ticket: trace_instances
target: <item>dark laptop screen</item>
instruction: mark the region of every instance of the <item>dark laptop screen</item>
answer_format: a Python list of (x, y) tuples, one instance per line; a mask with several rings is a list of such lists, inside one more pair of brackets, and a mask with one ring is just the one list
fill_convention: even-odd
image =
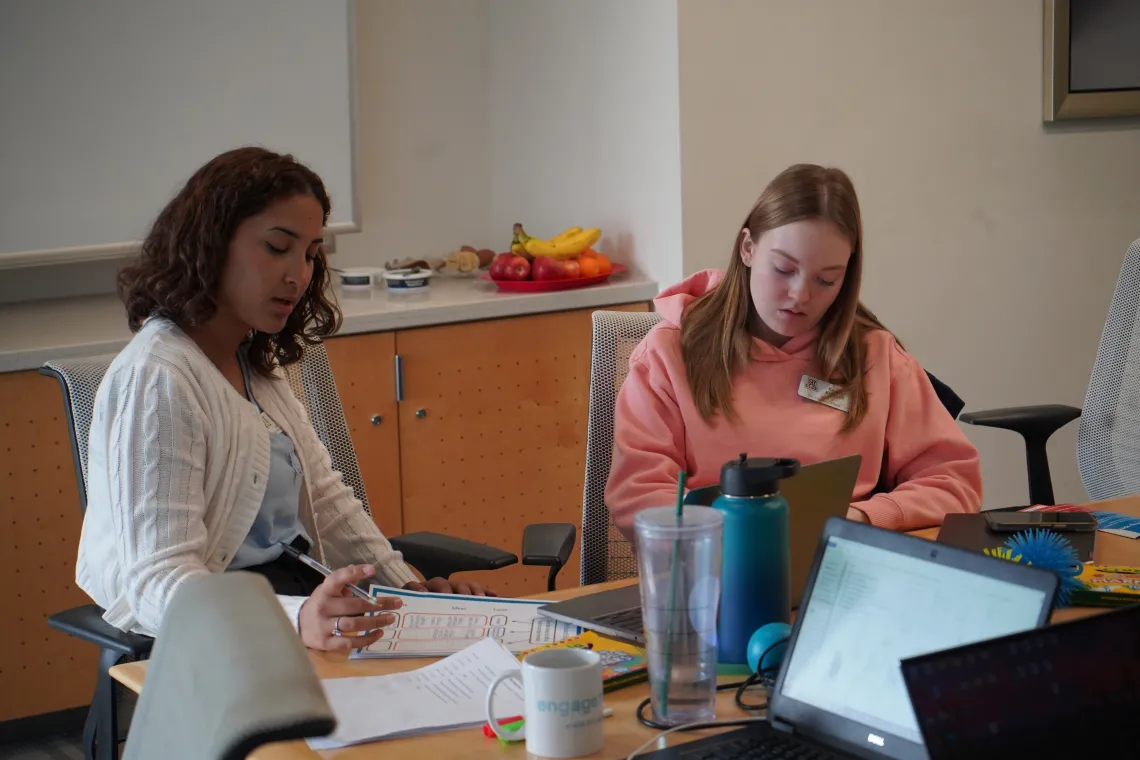
[(1135, 724), (1129, 720), (1140, 700), (1140, 604), (1114, 612), (906, 660), (901, 669), (916, 711), (923, 716), (921, 728), (932, 760), (959, 758), (1059, 757), (1073, 751), (1080, 755), (1094, 747), (1107, 748), (1119, 740), (1123, 754), (1106, 756), (1136, 756)]

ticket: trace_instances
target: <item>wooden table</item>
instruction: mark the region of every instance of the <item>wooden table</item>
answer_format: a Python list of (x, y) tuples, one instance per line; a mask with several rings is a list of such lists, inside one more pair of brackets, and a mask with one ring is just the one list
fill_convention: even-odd
[[(402, 739), (387, 740), (319, 753), (311, 751), (304, 741), (266, 745), (251, 756), (257, 760), (296, 760), (320, 758), (355, 760), (404, 758), (491, 757), (527, 758), (525, 746), (521, 743), (505, 746), (475, 730), (463, 730)], [(605, 694), (605, 705), (614, 709), (614, 716), (605, 721), (606, 746), (597, 757), (624, 757), (653, 736), (655, 732), (640, 725), (634, 715), (636, 706), (649, 695), (648, 685), (643, 683)], [(430, 661), (422, 659), (349, 661), (346, 655), (309, 651), (318, 677), (325, 678), (388, 674), (420, 668)], [(1140, 564), (1140, 541), (1098, 532), (1094, 560), (1100, 564)], [(110, 670), (115, 679), (135, 692), (140, 692), (145, 678), (147, 662), (121, 664)], [(544, 599), (560, 600), (630, 584), (634, 581), (616, 581), (610, 583), (558, 591), (539, 596)], [(1140, 495), (1096, 503), (1097, 508), (1140, 516)], [(722, 719), (747, 715), (735, 706), (733, 690), (718, 693), (717, 716)], [(1100, 612), (1106, 608), (1074, 607), (1053, 614), (1053, 622), (1076, 619)], [(707, 733), (699, 731), (675, 735), (670, 744), (697, 738)], [(918, 536), (932, 540), (937, 536), (937, 528), (915, 531)], [(722, 682), (735, 681), (739, 678), (725, 678)]]

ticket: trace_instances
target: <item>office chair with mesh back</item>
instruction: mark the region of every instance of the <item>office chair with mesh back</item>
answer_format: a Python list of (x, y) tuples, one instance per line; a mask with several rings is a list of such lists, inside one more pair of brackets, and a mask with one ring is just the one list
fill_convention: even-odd
[(581, 544), (581, 584), (585, 585), (634, 577), (637, 573), (636, 561), (629, 543), (616, 527), (604, 499), (612, 458), (614, 439), (614, 416), (617, 394), (628, 373), (629, 360), (634, 350), (661, 318), (654, 312), (595, 311), (592, 316), (593, 327), (589, 405)]
[[(628, 373), (628, 364), (633, 351), (661, 318), (655, 313), (597, 311), (593, 313), (593, 332), (588, 427), (581, 544), (581, 585), (635, 577), (637, 573), (636, 561), (629, 544), (614, 523), (603, 498), (611, 466), (614, 438), (614, 416), (617, 394)], [(926, 372), (938, 397), (951, 416), (957, 418), (964, 406), (963, 400), (948, 386), (933, 375)]]
[(265, 578), (246, 571), (202, 576), (188, 580), (175, 594), (163, 619), (147, 671), (146, 684), (137, 704), (136, 719), (124, 751), (124, 760), (241, 760), (266, 743), (327, 736), (335, 729), (336, 720), (304, 648)]
[[(83, 741), (86, 757), (106, 760), (118, 757), (119, 722), (117, 688), (107, 671), (120, 662), (147, 658), (153, 644), (151, 637), (120, 631), (102, 620), (103, 609), (90, 603), (49, 616), (49, 626), (99, 647), (101, 652), (96, 687), (85, 724)], [(346, 420), (323, 344), (306, 347), (302, 361), (289, 366), (285, 372), (292, 389), (308, 412), (319, 438), (329, 451), (333, 465), (368, 510), (369, 505)], [(82, 514), (87, 505), (87, 445), (96, 391), (114, 355), (82, 359), (47, 361), (40, 372), (60, 381), (76, 470)], [(448, 577), (455, 572), (499, 569), (519, 562), (515, 554), (464, 539), (431, 532), (418, 532), (388, 539), (425, 577)], [(523, 565), (549, 566), (548, 589), (553, 590), (556, 575), (571, 554), (576, 532), (575, 525), (551, 523), (526, 526), (523, 537)], [(105, 742), (103, 737), (117, 737)]]
[[(122, 737), (119, 722), (119, 705), (123, 687), (117, 685), (109, 673), (110, 668), (119, 663), (147, 659), (153, 646), (152, 637), (119, 630), (103, 620), (103, 609), (93, 603), (58, 612), (48, 618), (48, 625), (69, 635), (96, 645), (100, 651), (95, 690), (85, 721), (82, 740), (85, 759), (113, 760), (118, 757), (118, 744)], [(95, 393), (113, 356), (58, 362), (48, 362), (40, 371), (44, 374), (56, 378), (61, 385), (79, 492), (81, 514), (85, 511), (87, 500), (87, 440), (92, 418)]]
[(1140, 318), (1140, 238), (1130, 245), (1121, 268), (1101, 338), (1082, 410), (1076, 407), (1056, 404), (1015, 407), (966, 413), (961, 416), (962, 422), (1010, 430), (1024, 437), (1030, 501), (1032, 505), (1055, 503), (1046, 445), (1050, 435), (1080, 416), (1076, 451), (1079, 474), (1090, 499), (1099, 500), (1140, 493)]

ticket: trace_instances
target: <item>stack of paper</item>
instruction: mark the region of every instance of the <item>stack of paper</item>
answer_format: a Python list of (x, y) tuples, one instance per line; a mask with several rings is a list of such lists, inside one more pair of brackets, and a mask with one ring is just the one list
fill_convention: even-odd
[(416, 592), (373, 585), (370, 589), (372, 596), (393, 596), (402, 599), (403, 607), (395, 612), (398, 621), (383, 630), (383, 636), (371, 646), (353, 652), (351, 658), (440, 657), (458, 652), (476, 641), (487, 638), (494, 639), (516, 654), (544, 644), (556, 643), (582, 632), (581, 628), (541, 616), (537, 611), (544, 601)]
[[(370, 741), (481, 726), (486, 721), (485, 700), (489, 684), (501, 673), (518, 668), (519, 662), (509, 650), (493, 639), (483, 639), (458, 653), (415, 671), (382, 676), (323, 679), (322, 684), (337, 721), (336, 731), (328, 737), (308, 739), (309, 745), (316, 750), (332, 749)], [(520, 715), (525, 711), (520, 683), (510, 678), (496, 691), (495, 714), (502, 716)]]

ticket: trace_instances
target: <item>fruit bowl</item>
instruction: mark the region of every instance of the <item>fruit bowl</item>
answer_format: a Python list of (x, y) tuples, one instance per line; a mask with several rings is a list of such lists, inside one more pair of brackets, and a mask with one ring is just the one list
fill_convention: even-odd
[(573, 289), (603, 283), (613, 276), (626, 272), (628, 267), (614, 263), (611, 272), (590, 277), (556, 280), (494, 280), (489, 273), (482, 273), (478, 279), (494, 283), (500, 291), (526, 293), (551, 292)]

